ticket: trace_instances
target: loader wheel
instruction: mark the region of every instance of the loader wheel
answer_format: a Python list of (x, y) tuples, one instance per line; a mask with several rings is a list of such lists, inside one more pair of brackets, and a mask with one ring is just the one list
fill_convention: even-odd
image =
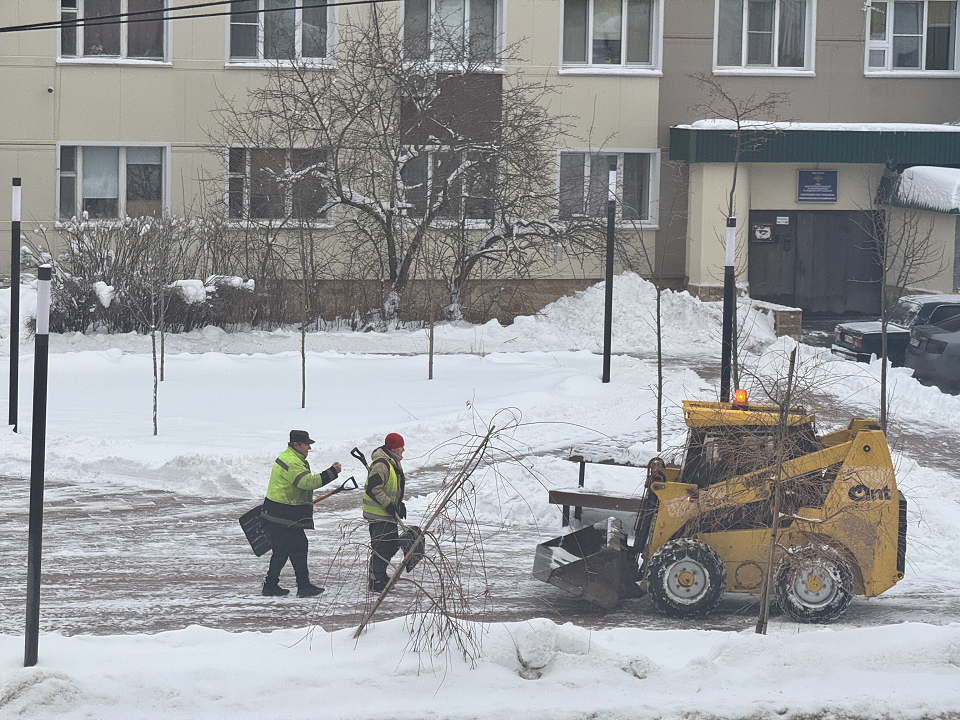
[(847, 561), (832, 547), (822, 544), (810, 544), (789, 549), (783, 558), (776, 573), (776, 595), (781, 608), (787, 615), (799, 622), (825, 622), (837, 619), (847, 608), (853, 599), (853, 574)]
[(724, 566), (717, 552), (704, 542), (690, 538), (680, 538), (666, 543), (652, 557), (649, 564), (648, 587), (653, 603), (659, 611), (666, 615), (679, 618), (690, 618), (704, 615), (714, 608), (721, 598), (726, 586), (726, 574)]

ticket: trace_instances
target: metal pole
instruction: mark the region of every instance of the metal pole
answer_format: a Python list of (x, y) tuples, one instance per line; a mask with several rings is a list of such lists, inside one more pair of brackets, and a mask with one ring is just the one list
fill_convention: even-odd
[(24, 667), (31, 667), (37, 664), (38, 650), (42, 532), (47, 394), (51, 265), (41, 265), (38, 271), (38, 281), (35, 345), (32, 440), (28, 542), (27, 595)]
[(614, 231), (616, 211), (616, 168), (614, 165), (609, 172), (608, 199), (606, 241), (605, 299), (603, 364), (602, 383), (610, 383), (612, 329), (613, 293), (614, 247)]
[(18, 416), (19, 348), (20, 331), (19, 324), (20, 255), (21, 215), (21, 178), (17, 177), (12, 180), (11, 261), (10, 284), (10, 323), (9, 392), (8, 396), (9, 408), (8, 424), (13, 427), (13, 431), (17, 432)]
[(731, 370), (732, 361), (733, 319), (735, 308), (735, 276), (734, 272), (735, 252), (736, 217), (730, 215), (727, 219), (726, 228), (726, 242), (725, 253), (723, 311), (721, 369), (720, 402), (729, 402), (730, 398)]

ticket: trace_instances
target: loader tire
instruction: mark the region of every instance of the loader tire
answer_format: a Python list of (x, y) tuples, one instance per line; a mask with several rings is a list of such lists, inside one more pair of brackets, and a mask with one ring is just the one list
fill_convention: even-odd
[(704, 542), (690, 538), (681, 538), (670, 541), (661, 547), (652, 557), (649, 564), (648, 589), (654, 605), (663, 614), (678, 618), (688, 618), (702, 616), (712, 610), (720, 600), (726, 587), (726, 572), (720, 557), (716, 551)]
[(853, 573), (848, 563), (838, 551), (826, 544), (809, 544), (788, 549), (779, 566), (776, 575), (776, 596), (783, 612), (798, 622), (828, 622), (842, 615), (852, 601), (854, 584)]

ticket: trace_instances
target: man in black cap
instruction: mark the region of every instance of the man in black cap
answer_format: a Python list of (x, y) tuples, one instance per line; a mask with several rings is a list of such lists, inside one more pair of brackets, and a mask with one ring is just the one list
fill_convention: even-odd
[(262, 590), (263, 596), (286, 596), (290, 591), (279, 586), (280, 573), (289, 558), (294, 570), (298, 587), (297, 596), (301, 598), (318, 596), (324, 589), (310, 583), (307, 564), (308, 542), (304, 528), (314, 529), (312, 495), (314, 490), (335, 480), (341, 470), (341, 463), (335, 462), (320, 474), (312, 474), (306, 458), (314, 441), (305, 430), (291, 430), (287, 449), (280, 454), (273, 466), (261, 516), (272, 541), (273, 552)]

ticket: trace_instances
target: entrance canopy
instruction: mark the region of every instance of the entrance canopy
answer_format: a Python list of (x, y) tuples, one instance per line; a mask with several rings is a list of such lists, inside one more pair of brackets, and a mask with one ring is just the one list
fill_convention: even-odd
[[(781, 163), (798, 162), (960, 166), (960, 126), (904, 123), (809, 123), (752, 121), (740, 124), (741, 163)], [(728, 120), (709, 119), (670, 128), (670, 159), (696, 163), (731, 163), (735, 161), (737, 142), (737, 124)]]

